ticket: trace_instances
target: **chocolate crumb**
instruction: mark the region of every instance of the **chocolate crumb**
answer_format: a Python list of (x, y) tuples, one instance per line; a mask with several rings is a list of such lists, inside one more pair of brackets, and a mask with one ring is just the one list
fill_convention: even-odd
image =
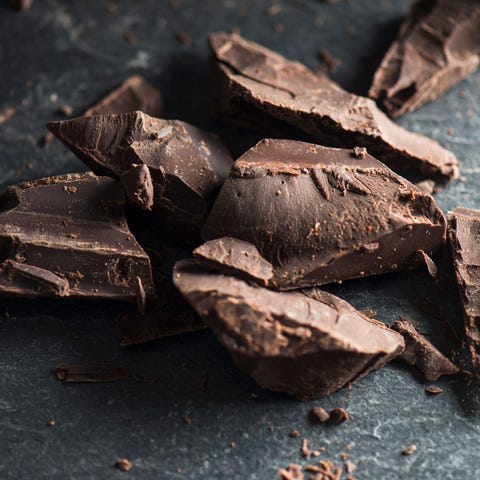
[(340, 458), (341, 456), (341, 460), (343, 461), (345, 461), (349, 458), (349, 454), (345, 452), (342, 452)]
[(0, 125), (1, 125), (7, 122), (11, 117), (15, 115), (16, 111), (15, 108), (11, 107), (7, 107), (7, 108), (0, 112)]
[(51, 420), (48, 420), (47, 424), (49, 427), (53, 427), (56, 426), (56, 421), (53, 419), (49, 419)]
[(47, 132), (39, 139), (38, 144), (40, 146), (45, 146), (55, 139), (55, 137), (53, 133), (49, 132)]
[(191, 39), (190, 36), (183, 32), (176, 32), (175, 35), (176, 40), (180, 43), (185, 46), (187, 46), (191, 43)]
[(234, 442), (230, 442), (230, 443), (229, 445), (231, 449), (237, 448), (236, 447), (236, 443)]
[(329, 424), (336, 425), (337, 425), (349, 420), (349, 415), (347, 411), (343, 408), (339, 407), (337, 407), (330, 412), (330, 415)]
[(301, 450), (302, 455), (308, 458), (310, 458), (312, 453), (310, 449), (309, 448), (309, 443), (307, 439), (305, 437), (302, 441)]
[(454, 129), (451, 127), (450, 126), (447, 130), (447, 134), (451, 136), (454, 135)]
[(124, 458), (120, 458), (116, 460), (115, 465), (117, 468), (121, 470), (126, 472), (130, 470), (132, 468), (133, 464), (133, 463), (128, 460)]
[(367, 153), (367, 149), (364, 147), (354, 147), (353, 152), (355, 157), (361, 159), (367, 158), (366, 157)]
[(300, 436), (300, 432), (297, 430), (292, 430), (289, 434), (290, 437), (293, 438), (298, 438)]
[(300, 465), (291, 463), (286, 469), (283, 468), (278, 470), (278, 474), (281, 479), (286, 480), (303, 480), (304, 476), (302, 472), (302, 468)]
[(59, 109), (59, 111), (62, 115), (67, 116), (68, 116), (72, 115), (74, 110), (72, 106), (67, 104), (63, 104)]
[(425, 387), (425, 392), (430, 395), (434, 395), (439, 394), (443, 392), (443, 390), (441, 387), (433, 386), (429, 386)]
[(413, 444), (406, 447), (402, 450), (401, 454), (405, 456), (408, 456), (414, 453), (417, 449), (416, 445)]
[(340, 61), (331, 55), (329, 51), (323, 48), (318, 51), (318, 56), (321, 61), (323, 64), (324, 68), (327, 72), (331, 72), (335, 70), (340, 63)]
[(138, 43), (138, 38), (135, 33), (132, 32), (132, 31), (131, 31), (124, 32), (123, 37), (123, 38), (128, 44), (133, 45)]
[(330, 414), (322, 407), (318, 406), (311, 409), (311, 416), (317, 421), (321, 423), (323, 423), (327, 422), (330, 418)]
[(192, 420), (189, 416), (185, 415), (182, 418), (184, 423), (188, 425), (191, 425), (192, 424)]

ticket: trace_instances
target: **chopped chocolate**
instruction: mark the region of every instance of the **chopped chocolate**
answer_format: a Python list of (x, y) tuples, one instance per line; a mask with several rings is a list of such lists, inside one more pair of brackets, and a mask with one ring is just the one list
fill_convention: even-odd
[(126, 79), (120, 86), (115, 89), (99, 102), (87, 110), (83, 116), (88, 116), (104, 114), (117, 114), (126, 113), (139, 110), (149, 115), (159, 117), (162, 113), (162, 97), (160, 91), (149, 82), (141, 76), (136, 75)]
[(116, 460), (115, 465), (117, 468), (126, 472), (132, 469), (133, 463), (128, 460), (124, 458), (120, 458)]
[(56, 421), (53, 419), (49, 419), (51, 420), (48, 420), (47, 424), (49, 427), (53, 427), (56, 426)]
[(318, 406), (311, 409), (311, 417), (315, 419), (318, 422), (323, 423), (327, 422), (330, 418), (330, 414), (322, 407)]
[(476, 377), (480, 379), (480, 266), (480, 246), (479, 242), (480, 232), (480, 211), (460, 207), (448, 213), (448, 226), (449, 238), (452, 250), (456, 275), (463, 312), (466, 336), (472, 362), (473, 369)]
[(388, 113), (395, 117), (414, 110), (426, 103), (437, 98), (477, 69), (480, 58), (480, 38), (478, 27), (480, 20), (480, 5), (470, 0), (420, 0), (415, 2), (401, 27), (397, 37), (386, 54), (376, 73), (369, 93), (370, 97), (381, 100)]
[(328, 293), (317, 290), (289, 292), (276, 292), (257, 286), (252, 286), (237, 278), (217, 274), (188, 260), (176, 263), (173, 276), (174, 282), (177, 287), (217, 336), (219, 340), (229, 351), (239, 368), (251, 375), (262, 387), (278, 391), (284, 391), (300, 398), (318, 397), (329, 394), (350, 382), (354, 382), (371, 371), (382, 366), (397, 355), (403, 348), (403, 338), (380, 323), (362, 316), (346, 302)]
[(329, 420), (329, 424), (336, 425), (337, 425), (344, 422), (349, 420), (349, 418), (350, 418), (348, 413), (345, 409), (340, 407), (337, 407), (330, 411), (329, 416), (330, 416)]
[(236, 448), (236, 443), (234, 442), (230, 442), (229, 447), (232, 449)]
[(234, 34), (216, 33), (209, 37), (213, 56), (212, 75), (212, 88), (214, 108), (220, 116), (269, 133), (286, 138), (293, 136), (300, 139), (300, 131), (322, 144), (345, 148), (366, 147), (369, 153), (376, 156), (393, 169), (412, 176), (440, 177), (447, 181), (457, 178), (459, 174), (459, 163), (453, 154), (443, 148), (436, 142), (420, 135), (409, 132), (394, 123), (369, 99), (346, 92), (326, 76), (312, 71), (300, 63), (288, 60), (274, 52)]
[(278, 474), (281, 479), (284, 480), (304, 480), (304, 475), (302, 472), (302, 468), (300, 465), (296, 464), (290, 464), (287, 468), (287, 469), (282, 468), (278, 470)]
[(443, 392), (443, 390), (441, 387), (433, 386), (429, 386), (425, 387), (425, 392), (429, 395), (435, 395), (439, 394)]
[(150, 260), (130, 232), (124, 216), (124, 196), (119, 185), (109, 178), (96, 177), (90, 173), (71, 174), (26, 182), (9, 187), (0, 197), (0, 294), (28, 297), (52, 296), (57, 297), (93, 297), (134, 301), (137, 296), (136, 278), (140, 277), (146, 297), (155, 297)]
[[(420, 249), (430, 255), (439, 249), (445, 242), (445, 219), (432, 197), (424, 193), (369, 155), (361, 160), (353, 158), (350, 150), (337, 149), (290, 140), (263, 140), (236, 161), (211, 210), (202, 233), (204, 240), (232, 237), (254, 245), (262, 257), (273, 266), (273, 277), (268, 282), (268, 286), (278, 289), (288, 289), (332, 283), (348, 279), (412, 268), (422, 264), (424, 260), (415, 253)], [(244, 246), (240, 251), (229, 256), (241, 258)]]
[(409, 445), (402, 450), (401, 454), (405, 456), (408, 456), (416, 452), (417, 448), (416, 445)]
[(127, 197), (130, 201), (133, 204), (144, 210), (151, 210), (154, 203), (154, 189), (149, 167), (144, 164), (137, 165), (133, 163), (128, 170), (119, 177)]
[(273, 269), (271, 264), (261, 257), (256, 247), (250, 243), (228, 237), (208, 241), (193, 251), (194, 257), (197, 262), (208, 267), (221, 271), (222, 273), (231, 274), (247, 280), (251, 280), (266, 286), (273, 276)]
[(420, 370), (421, 370), (428, 381), (436, 381), (440, 376), (459, 373), (459, 369), (424, 337), (416, 331), (415, 327), (412, 321), (407, 318), (401, 317), (393, 323), (391, 328), (403, 335), (405, 342), (405, 349), (398, 358), (408, 364), (416, 366)]
[(10, 118), (14, 116), (16, 112), (16, 109), (12, 107), (8, 107), (6, 108), (0, 112), (0, 125), (1, 125), (7, 122)]
[[(203, 131), (184, 122), (154, 118), (138, 111), (117, 115), (99, 115), (55, 122), (48, 124), (48, 128), (59, 138), (88, 166), (97, 174), (104, 174), (117, 178), (127, 174), (133, 165), (144, 165), (148, 167), (153, 185), (153, 201), (152, 212), (145, 214), (151, 223), (172, 236), (184, 242), (197, 241), (200, 229), (203, 224), (211, 202), (227, 175), (232, 162), (231, 156), (216, 135)], [(140, 188), (141, 205), (149, 204), (150, 193), (145, 182)], [(128, 189), (129, 197), (136, 197), (135, 177), (132, 189)], [(140, 203), (134, 199), (135, 204)]]
[(290, 437), (293, 438), (298, 438), (300, 436), (300, 432), (297, 430), (292, 430), (289, 434)]
[(32, 4), (33, 4), (33, 0), (7, 0), (10, 6), (11, 6), (17, 10), (21, 11), (25, 11), (31, 8)]
[(128, 371), (122, 368), (109, 365), (97, 364), (82, 364), (78, 365), (64, 364), (59, 364), (56, 368), (56, 376), (58, 380), (70, 383), (89, 383), (112, 382), (128, 379), (130, 375)]

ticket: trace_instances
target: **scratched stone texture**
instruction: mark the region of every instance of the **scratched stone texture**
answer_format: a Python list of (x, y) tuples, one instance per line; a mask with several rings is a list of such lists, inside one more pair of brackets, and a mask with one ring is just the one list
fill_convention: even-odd
[[(112, 303), (96, 302), (1, 300), (0, 307), (0, 479), (13, 479), (274, 479), (278, 468), (293, 462), (306, 465), (299, 448), (302, 437), (327, 450), (320, 457), (341, 464), (340, 455), (350, 444), (356, 479), (480, 479), (480, 422), (474, 411), (474, 394), (461, 381), (447, 378), (438, 382), (445, 392), (432, 398), (424, 394), (425, 383), (418, 373), (395, 362), (353, 386), (316, 402), (299, 402), (282, 395), (264, 392), (237, 369), (209, 331), (121, 349), (116, 342), (114, 318), (122, 308)], [(30, 178), (84, 170), (84, 166), (57, 141), (38, 147), (46, 122), (60, 117), (58, 107), (68, 102), (78, 114), (129, 75), (139, 72), (161, 88), (165, 101), (165, 117), (185, 120), (220, 132), (236, 156), (254, 143), (257, 136), (218, 123), (208, 117), (207, 32), (238, 27), (244, 35), (314, 68), (319, 66), (317, 51), (323, 47), (342, 62), (332, 76), (344, 87), (363, 95), (410, 2), (399, 0), (357, 0), (328, 3), (311, 0), (276, 1), (282, 8), (275, 16), (265, 14), (272, 2), (261, 0), (180, 0), (178, 9), (165, 0), (117, 0), (117, 13), (107, 13), (105, 0), (37, 0), (30, 12), (18, 13), (0, 4), (0, 110), (14, 106), (17, 114), (0, 127), (0, 181), (3, 186)], [(423, 270), (334, 285), (328, 289), (362, 309), (373, 309), (378, 319), (390, 323), (403, 313), (418, 321), (423, 332), (446, 352), (455, 347), (451, 332), (461, 326), (456, 290), (452, 283), (450, 293), (440, 292)], [(399, 120), (402, 125), (448, 144), (462, 162), (464, 179), (436, 195), (444, 212), (458, 205), (480, 208), (480, 169), (478, 165), (480, 126), (478, 90), (480, 79), (478, 72), (439, 100)], [(51, 373), (59, 362), (83, 363), (104, 361), (127, 367), (132, 373), (156, 377), (156, 384), (131, 380), (109, 384), (62, 385)], [(310, 425), (306, 415), (313, 405), (346, 407), (352, 418), (347, 424), (329, 428)], [(135, 463), (131, 471), (123, 474), (112, 466), (119, 456)], [(179, 31), (190, 35), (191, 43), (185, 47), (174, 37)], [(408, 458), (399, 454), (409, 444), (416, 444), (419, 450)], [(134, 32), (139, 42), (130, 46), (122, 37), (126, 31)], [(445, 273), (451, 277), (448, 254), (440, 259)], [(294, 440), (287, 433), (297, 428), (302, 436)], [(192, 418), (191, 426), (181, 421), (184, 414)], [(46, 425), (50, 418), (58, 424), (52, 428)], [(204, 376), (208, 379), (206, 391), (201, 387)]]

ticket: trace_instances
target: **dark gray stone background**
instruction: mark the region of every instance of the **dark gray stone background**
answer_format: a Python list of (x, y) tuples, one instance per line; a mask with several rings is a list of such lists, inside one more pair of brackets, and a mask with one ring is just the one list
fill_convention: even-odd
[[(328, 447), (322, 458), (340, 463), (340, 453), (350, 444), (352, 461), (358, 465), (357, 479), (479, 479), (479, 419), (470, 413), (469, 392), (461, 381), (447, 378), (437, 383), (446, 391), (432, 398), (424, 393), (424, 380), (414, 371), (395, 363), (367, 377), (350, 390), (346, 389), (319, 401), (304, 403), (259, 389), (249, 378), (238, 371), (209, 331), (122, 349), (116, 343), (114, 317), (122, 308), (112, 303), (97, 302), (1, 300), (0, 309), (0, 479), (275, 479), (277, 469), (292, 462), (308, 464), (299, 451), (301, 438), (292, 440), (287, 433), (296, 428), (316, 446)], [(72, 104), (78, 114), (129, 75), (139, 72), (161, 88), (165, 99), (165, 115), (220, 131), (236, 156), (256, 141), (253, 135), (213, 122), (207, 114), (207, 32), (238, 27), (245, 36), (317, 68), (317, 49), (326, 48), (342, 62), (332, 76), (344, 87), (364, 94), (409, 2), (397, 0), (358, 0), (328, 4), (311, 0), (281, 1), (282, 11), (274, 17), (264, 14), (271, 2), (255, 0), (182, 0), (180, 8), (174, 10), (167, 1), (118, 0), (118, 13), (106, 13), (105, 1), (37, 0), (29, 13), (18, 13), (0, 5), (0, 109), (14, 106), (18, 113), (0, 128), (0, 170), (2, 186), (26, 179), (85, 169), (57, 140), (44, 147), (37, 146), (46, 122), (59, 117), (57, 111), (62, 103)], [(423, 331), (447, 352), (454, 347), (446, 324), (461, 325), (455, 289), (450, 294), (438, 290), (422, 270), (359, 281), (351, 281), (329, 289), (358, 307), (377, 310), (377, 318), (389, 323), (403, 313), (420, 322)], [(444, 212), (458, 205), (480, 207), (480, 169), (477, 165), (480, 131), (478, 91), (480, 76), (478, 72), (439, 100), (400, 120), (402, 125), (448, 144), (462, 162), (465, 179), (436, 195)], [(59, 362), (109, 361), (139, 374), (158, 377), (158, 383), (127, 381), (109, 384), (61, 384), (51, 372)], [(352, 421), (337, 427), (318, 427), (308, 424), (307, 413), (313, 405), (347, 407)], [(117, 457), (126, 457), (135, 464), (128, 474), (112, 467)], [(183, 46), (173, 36), (179, 30), (191, 36), (191, 45)], [(414, 442), (419, 451), (408, 458), (400, 455), (401, 449)], [(136, 45), (128, 45), (121, 36), (131, 30), (139, 37)], [(200, 388), (203, 374), (208, 376), (207, 392)], [(192, 417), (191, 426), (182, 421), (183, 414)], [(58, 424), (53, 429), (46, 425), (52, 417)], [(275, 24), (283, 24), (284, 32), (275, 32)]]

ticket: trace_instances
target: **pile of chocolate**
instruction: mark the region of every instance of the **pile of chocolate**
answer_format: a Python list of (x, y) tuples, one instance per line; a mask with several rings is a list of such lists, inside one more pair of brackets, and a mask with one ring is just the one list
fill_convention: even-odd
[[(1, 198), (0, 231), (3, 260), (0, 270), (0, 291), (8, 295), (118, 299), (137, 303), (118, 319), (122, 346), (170, 335), (210, 327), (238, 365), (263, 387), (305, 398), (324, 396), (362, 377), (397, 357), (421, 368), (430, 381), (459, 369), (416, 331), (409, 320), (398, 321), (390, 328), (318, 287), (351, 279), (415, 268), (425, 264), (433, 276), (437, 268), (430, 257), (446, 246), (447, 222), (430, 194), (441, 184), (446, 184), (459, 177), (459, 163), (453, 154), (434, 141), (401, 128), (382, 113), (373, 100), (348, 93), (323, 75), (235, 34), (217, 33), (210, 35), (212, 103), (216, 115), (265, 134), (265, 138), (234, 162), (219, 137), (178, 120), (161, 120), (161, 93), (141, 77), (133, 77), (81, 117), (48, 124), (48, 129), (76, 154), (93, 172), (46, 178), (9, 187)], [(471, 28), (479, 7), (465, 9), (466, 1), (418, 2), (375, 76), (370, 95), (382, 99), (389, 113), (398, 116), (437, 96), (477, 66), (479, 56), (465, 53), (478, 36), (466, 39), (456, 29), (462, 21)], [(480, 302), (479, 249), (480, 212), (459, 208), (449, 214), (448, 229), (466, 320), (466, 331), (475, 368), (480, 368)], [(413, 62), (418, 68), (403, 68)]]

